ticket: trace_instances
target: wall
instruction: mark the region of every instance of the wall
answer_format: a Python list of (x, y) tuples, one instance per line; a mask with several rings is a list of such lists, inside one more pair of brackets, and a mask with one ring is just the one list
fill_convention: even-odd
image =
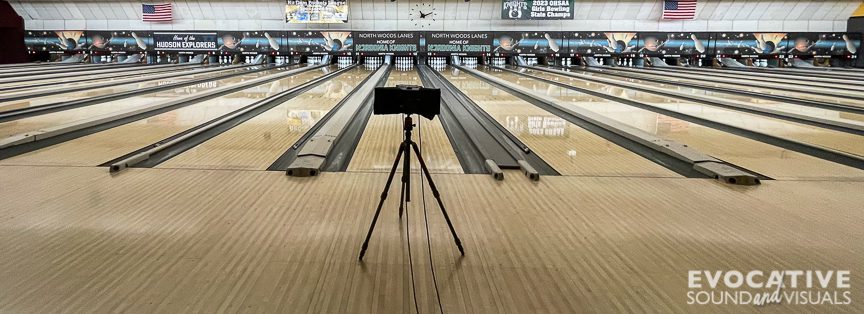
[(23, 16), (28, 30), (112, 30), (116, 29), (147, 30), (255, 30), (264, 29), (281, 30), (314, 29), (375, 30), (465, 30), (487, 31), (491, 30), (600, 31), (606, 30), (627, 31), (751, 31), (822, 32), (845, 31), (848, 17), (862, 1), (716, 0), (700, 0), (697, 19), (692, 21), (660, 21), (663, 0), (576, 0), (575, 19), (564, 21), (509, 21), (500, 19), (501, 0), (438, 0), (425, 2), (433, 5), (442, 18), (427, 27), (417, 27), (410, 20), (410, 8), (424, 1), (350, 0), (349, 23), (316, 25), (285, 24), (283, 20), (284, 0), (240, 0), (227, 1), (213, 0), (174, 0), (176, 20), (172, 23), (141, 23), (141, 1), (92, 1), (82, 0), (66, 1), (29, 0), (25, 1), (10, 1), (18, 13)]
[(26, 48), (24, 44), (24, 23), (22, 19), (10, 5), (5, 1), (0, 1), (0, 38), (4, 38), (3, 47), (0, 51), (0, 64), (15, 63), (24, 62), (28, 60)]

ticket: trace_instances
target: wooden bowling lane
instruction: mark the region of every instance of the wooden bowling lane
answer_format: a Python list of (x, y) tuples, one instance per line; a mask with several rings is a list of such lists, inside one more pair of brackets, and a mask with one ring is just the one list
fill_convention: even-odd
[[(391, 168), (402, 139), (402, 115), (372, 115), (369, 120), (348, 167), (348, 171), (388, 172)], [(431, 121), (419, 116), (414, 116), (414, 121), (417, 126), (411, 135), (420, 148), (430, 173), (464, 173), (444, 129), (438, 117)], [(390, 73), (386, 85), (393, 86), (399, 84), (422, 85), (418, 73), (414, 70), (398, 70), (394, 68)], [(419, 171), (421, 166), (412, 152), (412, 171)]]
[[(403, 227), (410, 226), (420, 313), (438, 313), (429, 267), (421, 200), (418, 196), (408, 205), (409, 219), (397, 220), (398, 197), (388, 197), (363, 263), (357, 263), (357, 255), (387, 175), (380, 173), (327, 173), (312, 180), (263, 171), (193, 171), (174, 169), (131, 169), (117, 176), (109, 176), (104, 169), (85, 167), (2, 167), (0, 218), (0, 313), (107, 312), (183, 313), (247, 312), (256, 313), (413, 313), (412, 288)], [(851, 270), (851, 284), (864, 280), (862, 210), (864, 182), (803, 182), (767, 181), (757, 187), (730, 186), (698, 179), (549, 176), (538, 182), (509, 179), (492, 185), (487, 176), (444, 174), (434, 176), (455, 227), (466, 247), (465, 257), (459, 257), (436, 205), (427, 203), (432, 256), (445, 313), (603, 313), (614, 312), (663, 313), (756, 311), (771, 313), (825, 312), (828, 308), (864, 313), (864, 301), (846, 305), (688, 306), (686, 277), (689, 270), (779, 270), (790, 269)]]
[[(486, 72), (559, 100), (559, 104), (566, 107), (575, 107), (592, 111), (662, 138), (673, 140), (720, 159), (776, 179), (789, 180), (845, 180), (849, 179), (864, 180), (864, 170), (857, 169), (817, 158), (686, 121), (571, 90), (526, 77), (517, 76), (507, 72)], [(615, 92), (626, 93), (624, 89), (619, 88)]]
[(355, 88), (371, 71), (359, 67), (331, 79), (231, 129), (158, 165), (159, 168), (232, 169), (241, 170), (264, 170), (278, 158), (322, 117)]
[(28, 76), (23, 78), (12, 78), (0, 79), (0, 88), (7, 88), (19, 86), (24, 86), (36, 84), (55, 84), (52, 88), (60, 86), (71, 86), (86, 83), (90, 83), (97, 80), (101, 82), (139, 77), (143, 80), (148, 76), (170, 73), (178, 73), (204, 69), (206, 67), (200, 66), (176, 68), (171, 68), (141, 69), (137, 69), (133, 71), (119, 71), (114, 72), (97, 74), (89, 74), (83, 73), (79, 75), (74, 75), (59, 77), (56, 75), (46, 75)]
[[(812, 84), (798, 85), (786, 83), (782, 83), (758, 81), (751, 80), (746, 77), (729, 77), (713, 75), (713, 73), (699, 73), (695, 71), (690, 71), (678, 72), (640, 69), (634, 68), (622, 68), (624, 73), (637, 73), (659, 77), (666, 79), (678, 78), (691, 79), (701, 83), (719, 84), (717, 86), (728, 88), (754, 88), (749, 86), (742, 86), (738, 84), (756, 85), (760, 87), (756, 90), (766, 93), (791, 93), (790, 96), (810, 95), (812, 94), (808, 92), (817, 92), (827, 94), (836, 95), (839, 97), (834, 97), (822, 95), (812, 95), (818, 99), (828, 100), (843, 97), (861, 97), (861, 91), (851, 90), (839, 90), (837, 87), (848, 89), (853, 87), (844, 84), (834, 85), (826, 85)], [(799, 90), (799, 93), (773, 90), (776, 88), (794, 88)]]
[[(573, 85), (587, 89), (642, 102), (661, 108), (709, 120), (716, 121), (780, 137), (829, 148), (864, 157), (864, 136), (826, 129), (739, 111), (694, 103), (686, 100), (673, 99), (637, 91), (618, 88), (610, 85), (574, 80)], [(517, 81), (518, 79), (515, 74), (487, 70), (487, 73), (506, 79)]]
[(247, 89), (167, 112), (100, 132), (1, 161), (0, 164), (96, 166), (144, 147), (248, 105), (324, 74), (323, 70), (313, 70), (276, 81), (251, 87)]
[[(157, 102), (170, 101), (179, 95), (186, 96), (195, 94), (227, 85), (234, 84), (260, 76), (279, 73), (276, 69), (239, 76), (168, 90), (144, 94), (132, 97), (66, 110), (0, 123), (0, 138), (53, 126), (60, 125), (104, 115), (110, 115), (114, 113), (127, 111), (151, 105)], [(63, 96), (52, 96), (51, 99), (59, 99)]]
[(535, 153), (563, 175), (598, 176), (679, 177), (677, 173), (644, 158), (599, 136), (594, 134), (491, 85), (467, 73), (463, 73), (452, 68), (447, 68), (440, 73), (530, 148)]
[[(779, 84), (787, 86), (800, 86), (826, 88), (841, 87), (864, 91), (864, 83), (854, 78), (840, 79), (833, 79), (816, 77), (799, 75), (775, 74), (752, 71), (732, 71), (723, 69), (701, 68), (682, 68), (668, 67), (654, 70), (655, 73), (679, 73), (700, 76), (708, 76), (713, 79), (718, 77), (723, 78), (743, 80), (754, 79), (758, 79), (758, 84)], [(633, 68), (627, 68), (628, 70)]]
[[(61, 102), (78, 100), (115, 93), (133, 91), (133, 90), (193, 80), (210, 78), (233, 73), (242, 73), (246, 69), (232, 69), (225, 71), (209, 72), (156, 80), (135, 83), (131, 83), (102, 88), (96, 87), (88, 90), (71, 92), (39, 97), (35, 97), (18, 100), (0, 102), (0, 112), (34, 106)], [(228, 80), (213, 81), (199, 84), (206, 87), (214, 82), (238, 82), (284, 71), (284, 69), (273, 69), (270, 70), (238, 75)], [(29, 91), (14, 91), (16, 92), (4, 93), (4, 95), (12, 96), (18, 93), (29, 93)]]
[[(775, 100), (754, 98), (748, 95), (720, 92), (714, 92), (703, 89), (687, 87), (671, 84), (658, 83), (642, 80), (642, 78), (659, 78), (677, 82), (698, 84), (770, 95), (784, 96), (799, 99), (864, 108), (862, 101), (847, 98), (816, 95), (810, 93), (781, 91), (769, 88), (760, 88), (719, 83), (713, 83), (704, 79), (693, 79), (661, 76), (637, 72), (626, 72), (629, 78), (625, 78), (604, 74), (613, 72), (578, 71), (580, 70), (569, 70), (574, 74), (640, 84), (669, 91), (682, 92), (712, 100), (725, 99), (746, 102), (751, 104), (794, 113), (824, 118), (846, 119), (858, 121), (864, 121), (864, 115), (841, 112), (833, 110), (797, 105)], [(525, 69), (528, 73), (545, 78), (551, 78), (561, 80), (576, 80), (572, 78), (539, 70)]]

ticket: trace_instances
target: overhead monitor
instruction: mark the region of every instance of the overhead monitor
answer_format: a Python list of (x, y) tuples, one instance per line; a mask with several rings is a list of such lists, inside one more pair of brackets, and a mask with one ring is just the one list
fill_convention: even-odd
[(287, 23), (348, 23), (348, 0), (286, 0), (285, 18)]

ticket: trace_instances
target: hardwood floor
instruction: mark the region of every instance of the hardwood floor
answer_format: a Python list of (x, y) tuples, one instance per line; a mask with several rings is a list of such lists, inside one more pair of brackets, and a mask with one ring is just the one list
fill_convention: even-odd
[[(408, 210), (408, 224), (397, 220), (398, 189), (392, 189), (363, 264), (356, 259), (386, 177), (384, 173), (328, 173), (312, 178), (290, 178), (279, 172), (166, 169), (133, 169), (111, 176), (105, 168), (0, 166), (0, 312), (138, 312), (410, 313), (414, 310), (404, 228), (409, 228), (420, 313), (438, 312), (429, 266), (418, 175), (413, 176), (414, 199)], [(435, 174), (442, 196), (467, 252), (461, 259), (431, 194), (426, 192), (432, 253), (443, 306), (446, 313), (702, 312), (761, 312), (864, 311), (860, 297), (864, 252), (863, 203), (864, 182), (812, 181), (767, 181), (756, 187), (733, 187), (702, 179), (609, 177), (546, 177), (534, 183), (513, 172), (501, 183), (485, 175)], [(687, 270), (849, 269), (854, 303), (844, 306), (687, 306)]]

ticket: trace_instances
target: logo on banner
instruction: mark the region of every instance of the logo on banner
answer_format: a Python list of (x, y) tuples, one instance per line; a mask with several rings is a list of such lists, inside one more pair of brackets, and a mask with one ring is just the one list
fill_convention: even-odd
[(851, 276), (849, 270), (776, 270), (769, 271), (755, 270), (746, 271), (730, 270), (726, 271), (712, 270), (689, 270), (687, 276), (688, 290), (686, 294), (687, 305), (750, 305), (761, 306), (773, 304), (802, 305), (847, 305), (852, 303), (851, 285), (850, 280)]

